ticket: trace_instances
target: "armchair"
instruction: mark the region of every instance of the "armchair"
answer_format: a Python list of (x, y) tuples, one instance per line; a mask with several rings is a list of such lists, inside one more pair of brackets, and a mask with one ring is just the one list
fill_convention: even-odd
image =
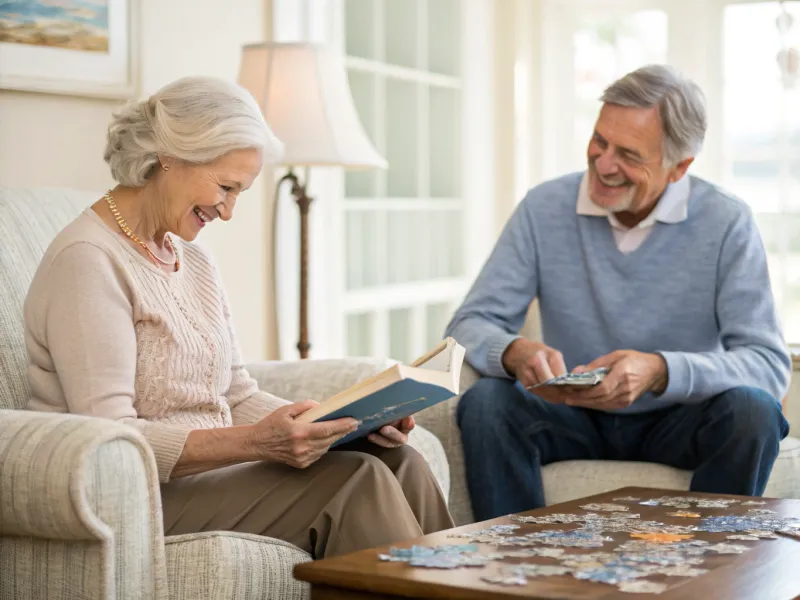
[[(23, 341), (22, 304), (31, 279), (45, 249), (57, 232), (100, 195), (66, 190), (0, 189), (0, 236), (4, 246), (0, 258), (0, 599), (19, 600), (94, 598), (167, 599), (308, 598), (308, 587), (291, 576), (294, 565), (311, 557), (296, 546), (271, 538), (224, 531), (164, 537), (158, 480), (153, 452), (138, 430), (112, 421), (64, 414), (44, 414), (23, 410), (29, 396), (26, 375), (27, 357)], [(249, 370), (263, 388), (290, 400), (323, 399), (388, 366), (385, 361), (365, 359), (290, 362), (271, 362), (249, 365)], [(411, 434), (410, 443), (424, 454), (447, 497), (449, 490), (449, 472), (443, 448), (432, 434), (419, 427)]]

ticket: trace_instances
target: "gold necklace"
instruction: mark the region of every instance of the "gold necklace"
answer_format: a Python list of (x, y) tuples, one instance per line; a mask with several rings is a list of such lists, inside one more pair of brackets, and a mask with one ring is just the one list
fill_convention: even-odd
[(136, 236), (127, 224), (121, 215), (109, 190), (103, 197), (105, 199), (110, 211), (114, 217), (118, 225), (124, 234), (133, 241), (141, 245), (156, 264), (160, 263), (167, 266), (174, 266), (177, 272), (180, 267), (180, 262), (177, 253), (168, 233), (165, 237), (165, 243), (176, 258), (171, 262), (165, 261), (153, 253), (149, 246)]

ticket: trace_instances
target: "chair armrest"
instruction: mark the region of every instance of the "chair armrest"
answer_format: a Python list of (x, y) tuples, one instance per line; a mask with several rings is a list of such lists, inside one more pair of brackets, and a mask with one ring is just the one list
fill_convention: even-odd
[(471, 505), (467, 488), (462, 445), (460, 433), (456, 422), (455, 415), (460, 397), (481, 378), (479, 374), (469, 363), (463, 362), (459, 387), (460, 395), (456, 396), (422, 411), (415, 416), (417, 424), (432, 433), (440, 443), (445, 453), (449, 469), (449, 486), (448, 507), (457, 525), (461, 525), (474, 522)]
[(786, 403), (784, 409), (784, 415), (790, 425), (792, 435), (797, 437), (800, 432), (800, 371), (793, 371), (789, 389), (787, 393)]
[(480, 379), (481, 375), (470, 365), (466, 361), (462, 365), (459, 384), (459, 393), (462, 395)]
[[(151, 449), (141, 434), (134, 428), (105, 419), (18, 410), (0, 410), (0, 538), (4, 538), (4, 549), (18, 555), (19, 569), (31, 569), (39, 565), (24, 564), (29, 548), (56, 540), (62, 549), (71, 545), (94, 548), (88, 555), (62, 550), (63, 568), (40, 573), (47, 586), (63, 585), (71, 577), (70, 570), (77, 567), (77, 582), (84, 567), (97, 574), (100, 580), (87, 583), (103, 597), (166, 597), (167, 593), (161, 504), (155, 460)], [(47, 560), (57, 560), (57, 552)], [(45, 560), (41, 568), (48, 569)]]
[(265, 361), (247, 365), (247, 369), (251, 376), (256, 379), (261, 390), (294, 402), (310, 399), (318, 401), (324, 400), (367, 378), (372, 377), (396, 363), (386, 359), (362, 358), (347, 358), (345, 359), (318, 359), (287, 361)]
[(434, 434), (423, 427), (418, 425), (409, 433), (408, 445), (416, 450), (424, 457), (440, 487), (445, 500), (449, 502), (450, 488), (450, 469), (447, 456), (441, 442)]

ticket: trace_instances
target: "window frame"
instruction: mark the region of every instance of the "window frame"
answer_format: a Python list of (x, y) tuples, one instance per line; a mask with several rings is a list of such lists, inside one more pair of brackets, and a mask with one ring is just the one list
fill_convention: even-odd
[[(462, 225), (464, 272), (462, 277), (380, 287), (373, 295), (366, 290), (346, 290), (345, 217), (348, 211), (365, 208), (369, 200), (345, 199), (345, 178), (343, 169), (312, 169), (309, 191), (317, 199), (312, 205), (310, 216), (310, 281), (309, 322), (313, 358), (347, 356), (346, 316), (363, 308), (378, 309), (370, 355), (388, 357), (388, 310), (393, 307), (408, 308), (411, 301), (425, 297), (425, 305), (414, 310), (412, 321), (417, 332), (412, 336), (412, 352), (424, 351), (426, 332), (420, 327), (428, 304), (438, 304), (437, 298), (447, 298), (455, 309), (485, 260), (494, 242), (494, 205), (486, 199), (492, 197), (494, 172), (492, 159), (493, 79), (493, 38), (489, 33), (494, 16), (492, 0), (460, 0), (463, 13), (460, 45), (463, 63), (471, 66), (462, 72), (459, 84), (462, 90), (461, 125), (460, 188), (464, 208)], [(272, 0), (272, 32), (276, 41), (309, 41), (327, 44), (343, 56), (346, 66), (368, 66), (368, 61), (347, 56), (345, 52), (344, 0)], [(282, 202), (277, 229), (277, 280), (280, 284), (275, 296), (279, 315), (279, 348), (281, 358), (296, 358), (297, 320), (297, 219), (285, 189), (276, 201)], [(451, 84), (454, 78), (423, 73), (424, 77)], [(428, 201), (438, 208), (446, 208), (451, 201), (438, 198)], [(389, 71), (401, 75), (415, 72), (405, 67), (388, 67)], [(401, 205), (402, 198), (387, 203), (388, 209), (409, 208)], [(408, 0), (422, 5), (425, 0)]]

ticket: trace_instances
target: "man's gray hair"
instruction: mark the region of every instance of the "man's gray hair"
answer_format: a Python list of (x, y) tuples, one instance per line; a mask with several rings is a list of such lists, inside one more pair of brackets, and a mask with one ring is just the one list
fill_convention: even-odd
[(702, 147), (707, 127), (707, 119), (704, 94), (696, 83), (680, 75), (670, 67), (662, 65), (648, 65), (629, 73), (616, 81), (606, 88), (601, 98), (602, 102), (626, 107), (639, 108), (658, 107), (664, 138), (663, 152), (665, 164), (673, 166), (683, 160), (697, 155)]

